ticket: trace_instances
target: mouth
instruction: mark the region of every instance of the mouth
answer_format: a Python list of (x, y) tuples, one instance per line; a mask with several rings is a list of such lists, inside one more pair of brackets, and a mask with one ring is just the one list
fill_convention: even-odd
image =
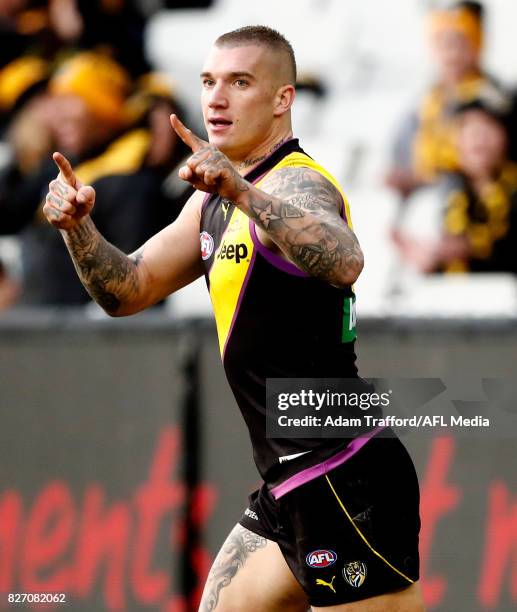
[(220, 117), (216, 117), (208, 120), (209, 125), (213, 131), (219, 131), (224, 130), (230, 127), (233, 123), (233, 122), (224, 118)]

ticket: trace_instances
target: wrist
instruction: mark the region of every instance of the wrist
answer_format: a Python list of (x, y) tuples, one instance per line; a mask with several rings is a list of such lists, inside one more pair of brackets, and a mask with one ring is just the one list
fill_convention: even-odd
[(65, 231), (72, 231), (72, 232), (79, 228), (81, 228), (87, 225), (91, 222), (91, 218), (89, 214), (86, 214), (76, 220), (75, 224), (72, 227), (67, 230), (62, 230)]
[(94, 225), (89, 214), (80, 217), (72, 227), (68, 228), (60, 228), (60, 232), (63, 238), (72, 238), (79, 235), (82, 236), (89, 232), (90, 229), (94, 228)]
[(230, 200), (235, 206), (241, 209), (246, 208), (248, 204), (250, 192), (256, 188), (253, 185), (244, 179), (241, 178), (236, 187), (230, 194), (222, 196), (226, 199)]

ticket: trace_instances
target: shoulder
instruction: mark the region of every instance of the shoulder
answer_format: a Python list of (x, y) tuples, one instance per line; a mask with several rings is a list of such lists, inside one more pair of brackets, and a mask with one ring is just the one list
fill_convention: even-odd
[(170, 226), (190, 228), (190, 231), (198, 232), (200, 227), (202, 206), (206, 194), (200, 191), (194, 191), (190, 196), (183, 206), (174, 222)]
[(194, 214), (200, 217), (204, 201), (210, 194), (197, 190), (192, 193), (192, 194), (188, 199), (184, 206), (184, 210), (187, 210), (189, 213)]
[(272, 169), (262, 181), (260, 181), (261, 185), (272, 185), (284, 181), (290, 182), (294, 181), (298, 183), (306, 181), (309, 182), (318, 181), (321, 174), (316, 170), (307, 166), (291, 165), (285, 165), (280, 167)]
[(332, 207), (340, 208), (343, 201), (342, 194), (332, 181), (319, 170), (305, 166), (285, 166), (278, 169), (273, 169), (260, 184), (260, 189), (271, 195), (287, 200), (300, 206), (309, 208), (317, 201), (320, 205), (328, 205)]

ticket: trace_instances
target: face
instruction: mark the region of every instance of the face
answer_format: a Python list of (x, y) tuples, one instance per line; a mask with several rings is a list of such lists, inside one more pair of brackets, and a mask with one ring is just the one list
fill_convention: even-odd
[(54, 104), (55, 108), (53, 129), (57, 146), (67, 153), (73, 155), (80, 155), (91, 147), (101, 142), (105, 132), (105, 126), (89, 109), (84, 100), (80, 97), (72, 95), (60, 95), (54, 97)]
[(458, 147), (460, 156), (460, 163), (464, 172), (473, 177), (483, 178), (491, 175), (500, 167), (506, 156), (507, 140), (506, 132), (499, 122), (481, 110), (471, 110), (463, 113), (460, 121)]
[(479, 64), (479, 54), (470, 41), (466, 36), (454, 30), (450, 29), (435, 34), (432, 40), (432, 50), (442, 79), (451, 82), (455, 82), (461, 79), (467, 74), (478, 68)]
[(281, 116), (285, 110), (281, 102), (279, 92), (283, 89), (278, 77), (283, 69), (278, 58), (269, 50), (257, 45), (231, 47), (213, 47), (204, 65), (201, 76), (202, 84), (201, 100), (204, 120), (210, 143), (217, 147), (232, 159), (236, 160), (245, 159), (272, 135), (277, 118)]

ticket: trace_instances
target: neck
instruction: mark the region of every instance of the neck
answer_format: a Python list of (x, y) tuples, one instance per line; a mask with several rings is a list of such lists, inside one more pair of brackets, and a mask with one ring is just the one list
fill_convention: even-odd
[(497, 179), (501, 169), (497, 168), (491, 171), (487, 170), (485, 173), (481, 174), (478, 173), (476, 176), (469, 176), (470, 182), (475, 193), (481, 196), (488, 185), (493, 184)]
[(472, 69), (466, 70), (462, 75), (443, 75), (441, 79), (441, 83), (443, 88), (454, 90), (469, 80), (479, 78), (482, 74), (479, 68), (475, 67), (470, 68)]
[(242, 175), (246, 174), (259, 164), (277, 149), (285, 142), (293, 137), (291, 129), (288, 129), (280, 134), (273, 135), (251, 151), (243, 158), (239, 159), (233, 159), (232, 163), (239, 173)]

